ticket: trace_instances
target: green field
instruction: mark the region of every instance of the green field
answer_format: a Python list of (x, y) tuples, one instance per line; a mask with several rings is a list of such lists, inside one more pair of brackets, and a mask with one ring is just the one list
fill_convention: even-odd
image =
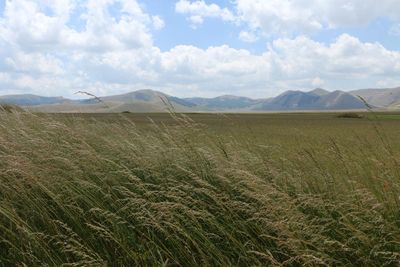
[(400, 114), (365, 113), (363, 119), (339, 118), (333, 113), (234, 114), (51, 114), (0, 113), (0, 266), (296, 266), (398, 266), (400, 261)]

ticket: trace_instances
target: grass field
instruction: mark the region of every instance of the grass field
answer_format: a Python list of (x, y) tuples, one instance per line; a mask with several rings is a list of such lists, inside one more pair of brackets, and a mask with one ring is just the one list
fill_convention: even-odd
[(398, 266), (400, 261), (400, 127), (399, 114), (365, 114), (363, 119), (339, 118), (334, 113), (262, 114), (46, 114), (0, 113), (0, 266), (279, 266)]

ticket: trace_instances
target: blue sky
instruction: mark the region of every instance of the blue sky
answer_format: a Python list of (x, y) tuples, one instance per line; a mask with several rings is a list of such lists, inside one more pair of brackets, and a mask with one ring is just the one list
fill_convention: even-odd
[(254, 97), (270, 97), (287, 90), (310, 90), (316, 87), (321, 87), (331, 90), (348, 90), (362, 88), (379, 88), (400, 86), (400, 6), (396, 0), (265, 0), (32, 0), (0, 0), (0, 94), (33, 93), (44, 95), (60, 95), (71, 97), (75, 91), (84, 90), (100, 95), (121, 93), (146, 88), (150, 88), (179, 96), (215, 96), (223, 94), (233, 94)]
[[(250, 44), (240, 41), (238, 37), (241, 28), (231, 23), (224, 22), (216, 18), (211, 18), (207, 20), (200, 26), (194, 29), (189, 24), (185, 15), (177, 14), (175, 10), (175, 1), (167, 1), (156, 0), (143, 2), (146, 9), (156, 14), (161, 14), (165, 21), (169, 21), (166, 24), (164, 29), (155, 35), (155, 44), (164, 51), (168, 50), (178, 45), (184, 44), (189, 45), (194, 45), (205, 49), (210, 46), (217, 46), (227, 44), (232, 47), (237, 48), (244, 48), (256, 52), (260, 52), (264, 51), (266, 46), (265, 42), (258, 42)], [(215, 3), (222, 7), (232, 7), (229, 1), (214, 1), (211, 3)]]
[[(238, 37), (240, 31), (246, 29), (246, 25), (236, 25), (222, 21), (216, 18), (212, 18), (205, 21), (202, 25), (195, 29), (191, 28), (187, 22), (186, 16), (175, 13), (175, 5), (176, 1), (163, 0), (154, 0), (150, 1), (143, 1), (144, 8), (154, 14), (160, 14), (167, 22), (165, 28), (155, 36), (155, 44), (163, 50), (168, 50), (179, 44), (195, 45), (204, 49), (210, 46), (214, 46), (226, 44), (232, 47), (247, 49), (256, 53), (261, 53), (265, 51), (266, 43), (273, 41), (274, 37), (265, 37), (258, 41), (253, 43), (248, 43), (241, 41)], [(390, 33), (390, 29), (396, 24), (396, 20), (389, 19), (388, 17), (382, 16), (372, 20), (368, 24), (359, 26), (347, 26), (329, 29), (308, 34), (315, 40), (328, 44), (334, 42), (336, 38), (342, 34), (347, 33), (358, 38), (364, 42), (379, 42), (387, 48), (395, 50), (400, 50), (400, 38)], [(205, 3), (215, 3), (221, 7), (234, 9), (233, 1), (227, 0), (218, 0), (214, 1), (205, 1)]]

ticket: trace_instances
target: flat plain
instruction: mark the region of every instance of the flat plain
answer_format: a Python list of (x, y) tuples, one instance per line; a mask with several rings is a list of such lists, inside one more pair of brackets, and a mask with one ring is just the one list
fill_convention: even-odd
[(317, 113), (223, 114), (133, 114), (56, 114), (0, 113), (0, 265), (39, 266), (196, 266), (397, 266), (400, 259), (400, 113), (362, 113), (362, 118), (338, 118), (339, 113)]

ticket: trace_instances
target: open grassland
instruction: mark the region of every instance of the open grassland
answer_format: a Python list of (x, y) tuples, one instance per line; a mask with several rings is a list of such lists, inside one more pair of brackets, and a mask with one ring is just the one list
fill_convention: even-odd
[(400, 124), (397, 114), (365, 114), (363, 119), (339, 118), (331, 113), (285, 114), (192, 114), (187, 116), (162, 114), (16, 114), (0, 113), (0, 265), (9, 266), (205, 266), (398, 266), (400, 261)]

